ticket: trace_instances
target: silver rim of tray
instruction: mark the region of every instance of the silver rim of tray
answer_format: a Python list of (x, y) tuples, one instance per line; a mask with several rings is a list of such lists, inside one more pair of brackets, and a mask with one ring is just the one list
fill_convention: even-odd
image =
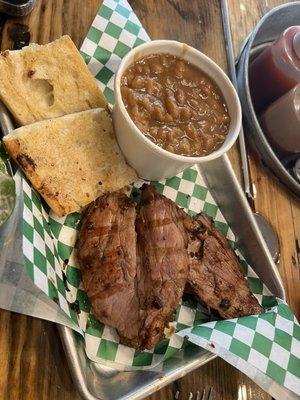
[(256, 26), (249, 38), (239, 57), (237, 68), (238, 78), (238, 91), (242, 105), (243, 115), (245, 119), (247, 127), (246, 133), (252, 144), (258, 153), (263, 163), (277, 178), (285, 186), (296, 196), (300, 199), (300, 184), (290, 174), (279, 160), (266, 139), (260, 125), (253, 106), (249, 88), (248, 71), (250, 57), (255, 48), (262, 46), (274, 40), (277, 35), (289, 26), (299, 24), (300, 16), (300, 1), (293, 2), (282, 5), (273, 9), (264, 16)]

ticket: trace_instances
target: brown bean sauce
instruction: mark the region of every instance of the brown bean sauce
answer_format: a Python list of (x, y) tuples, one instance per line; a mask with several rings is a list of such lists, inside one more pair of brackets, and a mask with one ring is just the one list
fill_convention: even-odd
[(203, 156), (211, 153), (222, 145), (229, 130), (230, 118), (224, 98), (218, 86), (203, 72), (185, 60), (168, 54), (154, 54), (139, 59), (126, 70), (121, 79), (121, 90), (122, 98), (128, 113), (135, 124), (143, 134), (156, 144), (170, 152), (187, 156)]

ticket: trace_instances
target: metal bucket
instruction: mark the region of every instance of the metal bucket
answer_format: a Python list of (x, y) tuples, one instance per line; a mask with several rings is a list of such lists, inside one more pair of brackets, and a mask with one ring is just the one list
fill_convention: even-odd
[(252, 33), (244, 44), (237, 64), (237, 71), (238, 89), (243, 111), (244, 118), (246, 123), (246, 133), (249, 138), (251, 143), (265, 165), (278, 179), (283, 184), (295, 195), (300, 199), (300, 184), (279, 159), (272, 149), (265, 136), (261, 128), (253, 106), (249, 86), (248, 69), (250, 60), (256, 56), (269, 44), (273, 42), (280, 33), (290, 26), (300, 24), (300, 1), (297, 2), (289, 3), (282, 5), (273, 9), (264, 16), (256, 26)]
[(6, 13), (6, 14), (17, 17), (21, 17), (25, 16), (31, 12), (36, 2), (36, 0), (21, 0), (15, 1), (17, 0), (0, 0), (0, 12)]

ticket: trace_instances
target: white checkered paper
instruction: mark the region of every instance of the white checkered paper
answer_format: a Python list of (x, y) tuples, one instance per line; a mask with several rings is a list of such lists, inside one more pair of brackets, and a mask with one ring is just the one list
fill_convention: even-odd
[[(120, 369), (138, 369), (153, 368), (185, 347), (191, 342), (206, 348), (231, 362), (257, 381), (267, 390), (274, 386), (286, 388), (292, 392), (300, 394), (299, 380), (300, 376), (300, 330), (299, 325), (288, 306), (274, 298), (241, 256), (241, 264), (245, 271), (252, 291), (267, 310), (264, 314), (231, 320), (209, 322), (209, 317), (192, 296), (184, 296), (182, 303), (178, 306), (173, 324), (177, 333), (165, 339), (151, 350), (140, 352), (120, 344), (118, 335), (114, 329), (104, 325), (95, 319), (90, 309), (89, 303), (81, 281), (81, 275), (74, 253), (74, 248), (80, 216), (77, 212), (62, 219), (53, 214), (27, 182), (23, 179), (24, 204), (23, 227), (23, 247), (25, 268), (32, 280), (70, 317), (84, 337), (87, 355), (92, 359)], [(150, 39), (126, 1), (104, 0), (81, 48), (81, 53), (99, 84), (110, 104), (114, 103), (113, 90), (114, 75), (122, 58), (132, 48)], [(174, 178), (158, 182), (152, 182), (158, 191), (174, 201), (187, 212), (193, 215), (203, 211), (214, 219), (216, 227), (226, 235), (230, 243), (235, 247), (235, 238), (196, 168), (189, 168)], [(132, 189), (132, 197), (138, 201), (140, 181)], [(261, 376), (265, 377), (267, 381), (275, 384), (268, 387), (262, 381)]]

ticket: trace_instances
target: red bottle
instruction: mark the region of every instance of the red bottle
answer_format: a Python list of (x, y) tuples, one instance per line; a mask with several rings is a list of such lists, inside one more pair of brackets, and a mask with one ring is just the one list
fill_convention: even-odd
[(276, 39), (274, 43), (270, 45), (259, 54), (251, 63), (249, 67), (249, 80), (251, 95), (255, 110), (259, 114), (269, 106), (273, 102), (291, 89), (300, 82), (300, 26), (293, 26), (288, 28)]

